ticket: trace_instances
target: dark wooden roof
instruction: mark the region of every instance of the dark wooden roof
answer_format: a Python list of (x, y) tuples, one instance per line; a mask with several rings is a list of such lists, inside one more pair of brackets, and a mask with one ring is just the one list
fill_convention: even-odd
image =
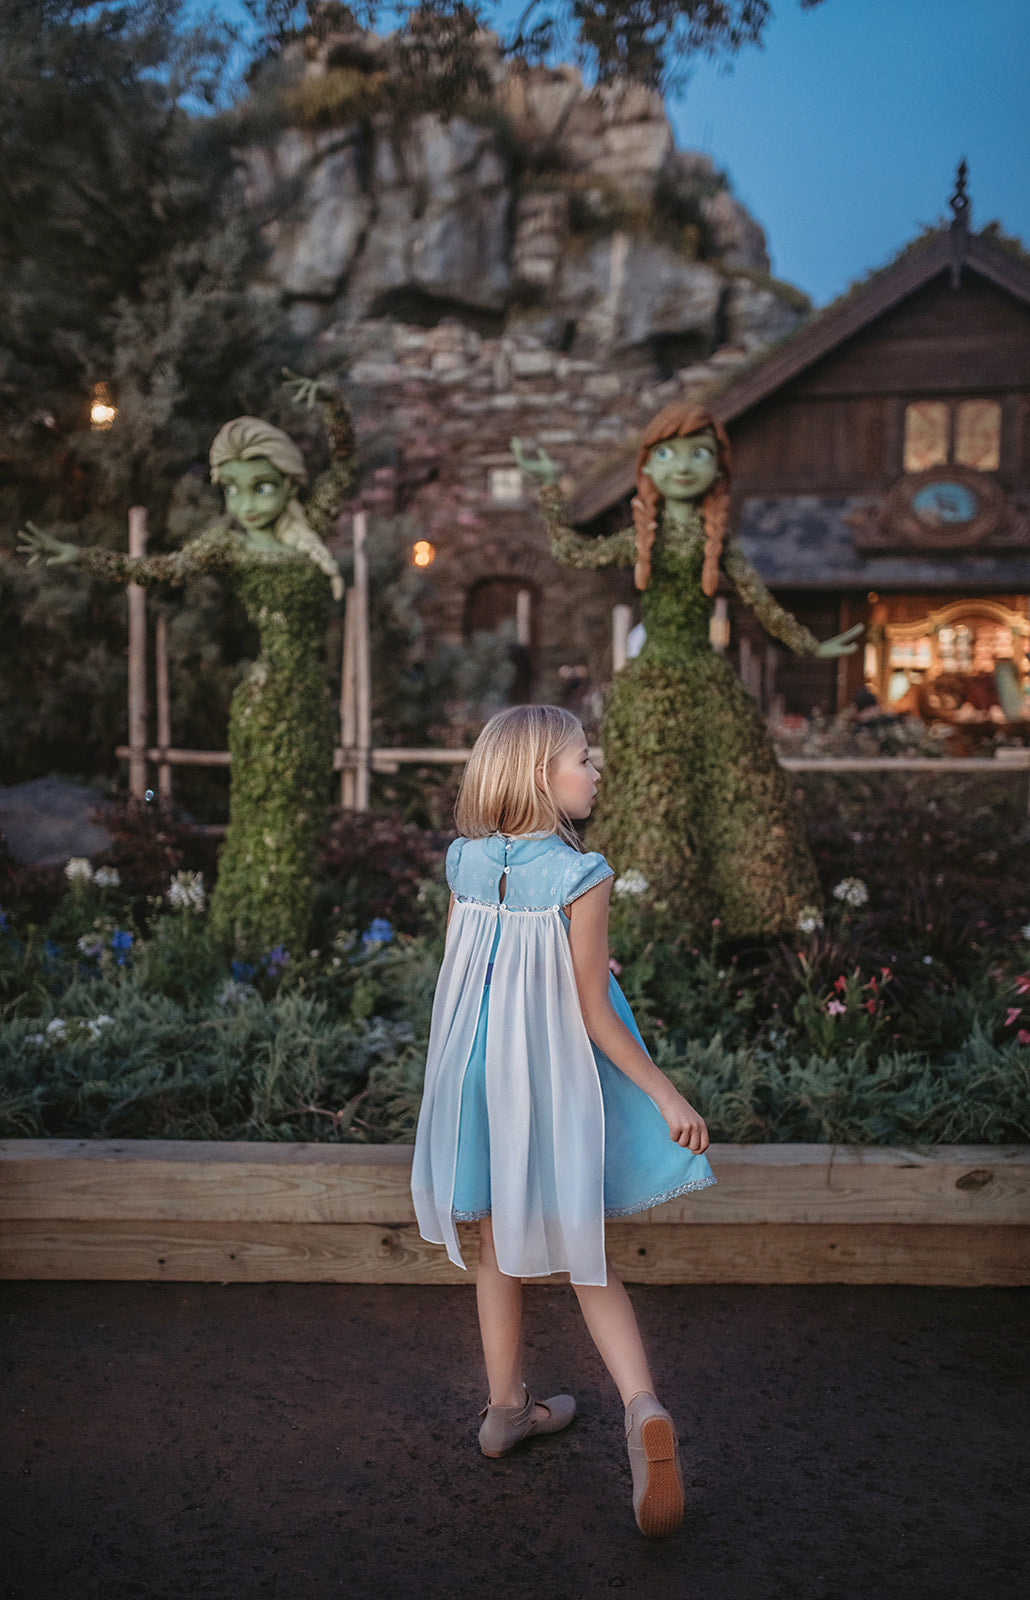
[[(858, 284), (782, 342), (717, 389), (706, 391), (704, 399), (726, 424), (733, 422), (937, 277), (949, 271), (955, 280), (960, 272), (973, 271), (1026, 304), (1030, 304), (1030, 256), (1001, 243), (990, 228), (973, 235), (953, 225), (933, 231), (905, 248), (894, 260)], [(635, 452), (626, 454), (605, 475), (572, 499), (569, 510), (572, 523), (587, 523), (633, 491)]]

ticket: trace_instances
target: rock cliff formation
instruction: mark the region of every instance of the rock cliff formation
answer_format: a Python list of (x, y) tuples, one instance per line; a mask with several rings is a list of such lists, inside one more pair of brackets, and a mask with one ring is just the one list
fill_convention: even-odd
[(248, 199), (264, 216), (268, 251), (259, 286), (317, 346), (319, 368), (339, 371), (353, 402), (366, 466), (362, 497), (371, 510), (405, 511), (435, 548), (423, 610), (430, 633), (455, 640), (508, 618), (520, 641), (521, 681), (539, 699), (559, 699), (570, 681), (604, 682), (610, 672), (610, 606), (633, 599), (631, 579), (624, 573), (573, 573), (552, 562), (530, 486), (515, 472), (507, 441), (515, 434), (555, 456), (571, 489), (611, 462), (657, 408), (687, 393), (701, 393), (758, 350), (793, 331), (806, 312), (804, 297), (770, 279), (764, 236), (706, 155), (677, 150), (659, 96), (629, 82), (589, 91), (572, 68), (527, 68), (503, 61), (492, 35), (480, 41), (491, 93), (458, 115), (403, 104), (382, 40), (362, 34), (337, 37), (294, 57), (278, 95), (293, 110), (293, 124), (240, 147)]
[(387, 43), (362, 33), (331, 38), (291, 63), (298, 78), (282, 96), (297, 124), (242, 149), (249, 201), (268, 215), (264, 283), (283, 297), (297, 325), (312, 332), (384, 316), (432, 325), (446, 314), (466, 320), (480, 332), (525, 331), (579, 358), (634, 351), (672, 371), (726, 343), (749, 349), (789, 332), (799, 317), (799, 298), (769, 281), (765, 237), (706, 155), (677, 150), (659, 95), (630, 81), (588, 91), (573, 68), (529, 68), (504, 61), (491, 35), (481, 45), (494, 92), (458, 114), (404, 110), (392, 101), (390, 76), (378, 60)]

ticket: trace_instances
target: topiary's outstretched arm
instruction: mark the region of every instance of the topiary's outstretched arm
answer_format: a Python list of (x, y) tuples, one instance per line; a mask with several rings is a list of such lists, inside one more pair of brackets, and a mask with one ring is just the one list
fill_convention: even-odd
[(552, 556), (562, 564), (583, 569), (597, 569), (610, 566), (633, 566), (636, 558), (636, 534), (633, 528), (621, 530), (613, 534), (597, 538), (586, 537), (576, 532), (568, 523), (564, 497), (556, 484), (543, 484), (540, 491), (540, 505), (550, 538)]
[(734, 539), (727, 537), (722, 554), (722, 566), (743, 601), (752, 611), (767, 632), (785, 644), (797, 655), (812, 656), (820, 654), (821, 646), (815, 636), (773, 597), (757, 572)]
[(94, 577), (119, 584), (135, 583), (144, 586), (164, 584), (178, 587), (205, 573), (230, 573), (239, 565), (242, 543), (241, 537), (222, 525), (215, 525), (174, 552), (137, 557), (98, 547), (67, 547), (77, 552), (69, 560)]

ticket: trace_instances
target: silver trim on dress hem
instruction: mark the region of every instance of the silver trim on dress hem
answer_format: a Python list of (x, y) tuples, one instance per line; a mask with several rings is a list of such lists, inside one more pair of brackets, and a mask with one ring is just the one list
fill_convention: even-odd
[[(713, 1176), (692, 1180), (648, 1199), (626, 1207), (612, 1208), (605, 1208), (604, 1215), (606, 1219), (616, 1218), (633, 1215), (656, 1207), (690, 1192), (696, 1192), (716, 1185), (717, 1179)], [(459, 1222), (472, 1222), (482, 1220), (491, 1215), (491, 1209), (468, 1211), (451, 1210), (453, 1219)]]

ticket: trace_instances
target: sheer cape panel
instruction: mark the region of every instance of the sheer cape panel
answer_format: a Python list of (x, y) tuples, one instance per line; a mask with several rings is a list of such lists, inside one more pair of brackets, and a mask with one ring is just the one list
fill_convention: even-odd
[(486, 1033), (486, 1084), (490, 1131), (490, 1173), (494, 1243), (501, 1272), (519, 1278), (567, 1272), (575, 1284), (602, 1285), (606, 1282), (604, 1239), (604, 1107), (594, 1054), (580, 1011), (565, 921), (558, 906), (529, 911), (456, 900), (436, 994), (412, 1176), (412, 1191), (420, 1232), (425, 1239), (444, 1244), (452, 1263), (464, 1267), (452, 1213), (462, 1086), (475, 1035), (478, 1007), (469, 998), (482, 995), (489, 953), (500, 917), (500, 934), (494, 959)]

